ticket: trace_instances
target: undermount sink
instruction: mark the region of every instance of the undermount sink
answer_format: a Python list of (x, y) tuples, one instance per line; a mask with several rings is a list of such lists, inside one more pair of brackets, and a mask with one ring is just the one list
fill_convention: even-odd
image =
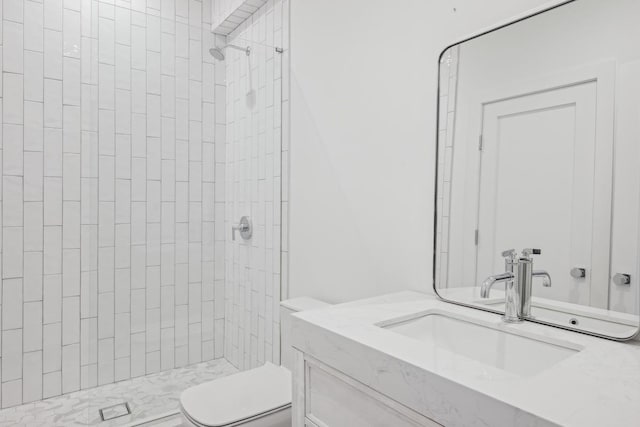
[(543, 371), (580, 351), (581, 347), (568, 343), (550, 342), (543, 337), (525, 336), (499, 329), (491, 324), (484, 325), (443, 313), (434, 311), (409, 320), (391, 321), (379, 326), (394, 332), (429, 344), (438, 357), (447, 355), (438, 353), (444, 351), (466, 357), (489, 366), (521, 376), (531, 376)]

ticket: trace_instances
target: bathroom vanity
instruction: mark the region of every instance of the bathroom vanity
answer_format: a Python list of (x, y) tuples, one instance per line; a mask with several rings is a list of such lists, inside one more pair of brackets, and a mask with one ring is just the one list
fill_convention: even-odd
[(440, 56), (436, 169), (433, 294), (405, 292), (298, 314), (293, 321), (294, 373), (294, 426), (472, 426), (513, 427), (528, 426), (623, 427), (640, 426), (640, 341), (636, 340), (640, 321), (640, 30), (640, 3), (636, 0), (570, 0), (449, 46)]
[(640, 341), (617, 342), (528, 322), (507, 324), (498, 315), (446, 303), (434, 296), (412, 292), (403, 292), (294, 315), (293, 325), (294, 367), (294, 392), (293, 396), (294, 426), (490, 426), (494, 427), (539, 426), (636, 426), (640, 421)]

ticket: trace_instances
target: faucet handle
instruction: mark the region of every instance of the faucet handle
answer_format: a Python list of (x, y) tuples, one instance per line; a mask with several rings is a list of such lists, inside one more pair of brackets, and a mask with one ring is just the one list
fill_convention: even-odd
[(508, 249), (510, 250), (506, 250), (501, 253), (501, 256), (505, 258), (513, 258), (515, 257), (517, 253), (515, 249)]
[(539, 249), (527, 248), (528, 249), (524, 249), (522, 252), (523, 257), (528, 258), (532, 255), (539, 255), (542, 253), (541, 249)]

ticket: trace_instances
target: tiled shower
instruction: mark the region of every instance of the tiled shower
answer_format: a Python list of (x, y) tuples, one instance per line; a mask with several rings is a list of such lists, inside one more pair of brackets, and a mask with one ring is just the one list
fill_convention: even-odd
[(267, 361), (276, 363), (280, 360), (279, 307), (282, 292), (286, 293), (287, 271), (288, 251), (286, 236), (286, 217), (288, 210), (288, 116), (289, 101), (287, 84), (288, 78), (288, 1), (277, 0), (268, 2), (228, 36), (228, 42), (242, 47), (251, 46), (251, 55), (247, 57), (243, 52), (229, 51), (226, 62), (226, 96), (226, 226), (227, 230), (242, 216), (251, 213), (254, 227), (254, 234), (250, 244), (232, 240), (226, 247), (226, 315), (225, 358), (240, 369), (255, 368)]
[[(2, 194), (1, 407), (9, 407), (224, 357), (241, 370), (279, 357), (279, 326), (277, 305), (286, 289), (287, 135), (288, 1), (260, 1), (247, 21), (229, 35), (213, 35), (216, 0), (1, 0), (2, 113)], [(243, 215), (252, 216), (255, 237), (250, 241), (231, 241), (231, 225)], [(226, 61), (216, 61), (207, 50), (226, 41), (253, 47), (250, 58), (239, 52), (228, 52)]]

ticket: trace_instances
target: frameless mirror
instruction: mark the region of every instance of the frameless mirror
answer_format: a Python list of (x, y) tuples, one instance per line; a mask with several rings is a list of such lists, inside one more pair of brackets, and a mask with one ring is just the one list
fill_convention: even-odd
[[(530, 298), (520, 290), (521, 306), (529, 304), (521, 318), (621, 340), (635, 336), (639, 326), (640, 289), (640, 0), (574, 0), (449, 47), (440, 56), (437, 195), (434, 287), (440, 298), (490, 311), (504, 312), (513, 280), (525, 263), (531, 274), (521, 273), (519, 281), (530, 280)], [(538, 251), (521, 253), (528, 247)]]

